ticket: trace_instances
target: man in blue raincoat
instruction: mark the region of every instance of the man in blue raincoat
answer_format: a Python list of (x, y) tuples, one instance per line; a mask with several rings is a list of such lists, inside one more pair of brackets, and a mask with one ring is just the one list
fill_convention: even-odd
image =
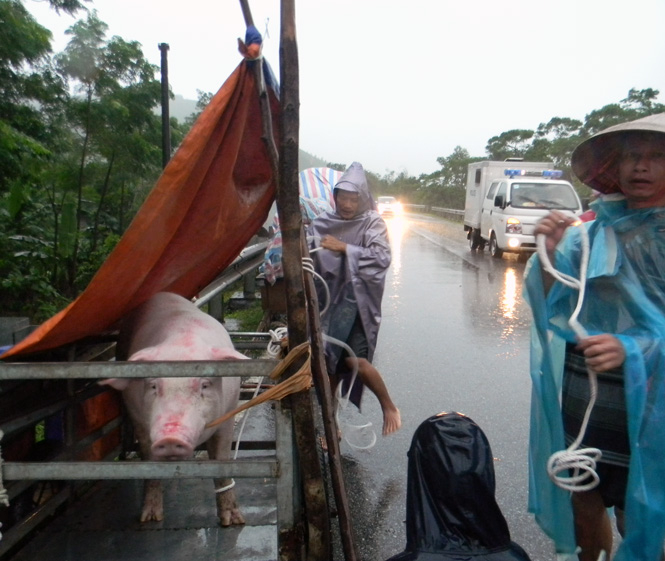
[[(556, 270), (579, 279), (583, 254), (582, 228), (586, 229), (590, 245), (584, 300), (577, 318), (589, 336), (579, 338), (567, 322), (578, 306), (578, 291), (556, 280), (544, 270), (542, 258), (537, 255), (530, 260), (525, 273), (525, 292), (534, 316), (531, 357), (533, 391), (531, 419), (529, 507), (546, 533), (554, 539), (558, 553), (573, 553), (578, 545), (580, 561), (596, 561), (602, 550), (609, 556), (612, 549), (612, 531), (606, 507), (615, 508), (617, 525), (623, 537), (615, 561), (661, 561), (665, 531), (665, 113), (611, 127), (580, 144), (572, 155), (573, 172), (586, 184), (604, 194), (592, 204), (597, 216), (594, 221), (574, 227), (576, 220), (556, 210), (539, 222), (535, 233), (545, 236), (545, 248)], [(553, 485), (546, 467), (549, 456), (576, 441), (590, 396), (588, 367), (598, 375), (598, 394), (580, 447), (598, 447), (603, 454), (595, 468), (600, 480), (596, 488), (571, 493)]]
[[(309, 232), (313, 237), (314, 244), (323, 249), (315, 253), (315, 268), (329, 287), (330, 297), (328, 312), (322, 316), (322, 328), (327, 335), (347, 344), (355, 355), (355, 359), (337, 345), (327, 344), (326, 359), (328, 371), (333, 379), (333, 386), (340, 381), (345, 385), (353, 383), (350, 400), (359, 407), (363, 384), (368, 386), (378, 398), (383, 414), (383, 436), (400, 429), (401, 423), (400, 413), (395, 405), (379, 372), (372, 364), (381, 318), (381, 304), (387, 271), (391, 260), (391, 255), (386, 224), (375, 209), (362, 164), (354, 161), (334, 186), (335, 210), (323, 213), (313, 220)], [(349, 376), (356, 365), (358, 377), (352, 382)], [(325, 297), (320, 299), (324, 305)]]

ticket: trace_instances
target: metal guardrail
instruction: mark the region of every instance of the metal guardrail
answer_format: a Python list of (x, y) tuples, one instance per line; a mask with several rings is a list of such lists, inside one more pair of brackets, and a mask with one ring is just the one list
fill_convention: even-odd
[(245, 248), (226, 270), (221, 273), (212, 283), (202, 290), (195, 303), (199, 308), (217, 295), (225, 290), (232, 284), (254, 269), (257, 269), (262, 262), (264, 254), (269, 242), (265, 241)]
[(461, 219), (464, 215), (464, 210), (430, 206), (428, 205), (406, 204), (405, 203), (404, 207), (410, 210), (424, 212), (428, 212), (445, 215), (451, 217), (455, 219)]

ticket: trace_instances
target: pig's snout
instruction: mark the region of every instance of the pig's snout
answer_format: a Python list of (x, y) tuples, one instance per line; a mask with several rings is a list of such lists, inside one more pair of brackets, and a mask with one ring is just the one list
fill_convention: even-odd
[(158, 460), (182, 459), (191, 457), (193, 454), (193, 447), (188, 443), (183, 440), (173, 437), (167, 437), (159, 440), (152, 445), (151, 450), (153, 457)]

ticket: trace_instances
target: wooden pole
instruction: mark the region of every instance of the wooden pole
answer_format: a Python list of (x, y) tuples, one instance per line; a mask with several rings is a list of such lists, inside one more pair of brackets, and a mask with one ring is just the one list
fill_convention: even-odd
[(310, 335), (312, 351), (312, 370), (314, 382), (319, 390), (324, 429), (328, 450), (328, 460), (331, 476), (331, 484), (335, 498), (340, 534), (345, 561), (355, 561), (359, 559), (355, 546), (350, 510), (346, 493), (341, 460), (338, 426), (335, 418), (333, 397), (324, 356), (324, 347), (319, 313), (318, 298), (312, 276), (307, 275), (305, 281), (306, 294), (309, 306)]
[[(279, 148), (279, 178), (277, 204), (283, 243), (283, 266), (287, 307), (287, 316), (290, 348), (308, 340), (307, 312), (302, 267), (301, 243), (303, 232), (299, 200), (298, 176), (299, 136), (299, 72), (295, 22), (295, 0), (281, 0), (280, 61), (280, 98), (281, 110)], [(316, 436), (312, 401), (313, 391), (291, 395), (290, 403), (294, 417), (295, 437), (301, 471), (306, 527), (307, 559), (326, 561), (331, 559), (330, 526), (324, 483), (316, 443)]]

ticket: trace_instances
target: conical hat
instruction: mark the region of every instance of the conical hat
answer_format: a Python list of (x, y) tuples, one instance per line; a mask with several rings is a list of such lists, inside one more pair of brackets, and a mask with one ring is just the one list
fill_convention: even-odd
[(581, 181), (590, 187), (605, 194), (620, 192), (618, 168), (617, 166), (621, 152), (622, 139), (628, 132), (653, 132), (665, 134), (665, 113), (660, 113), (610, 127), (589, 138), (576, 147), (572, 155), (572, 170)]

